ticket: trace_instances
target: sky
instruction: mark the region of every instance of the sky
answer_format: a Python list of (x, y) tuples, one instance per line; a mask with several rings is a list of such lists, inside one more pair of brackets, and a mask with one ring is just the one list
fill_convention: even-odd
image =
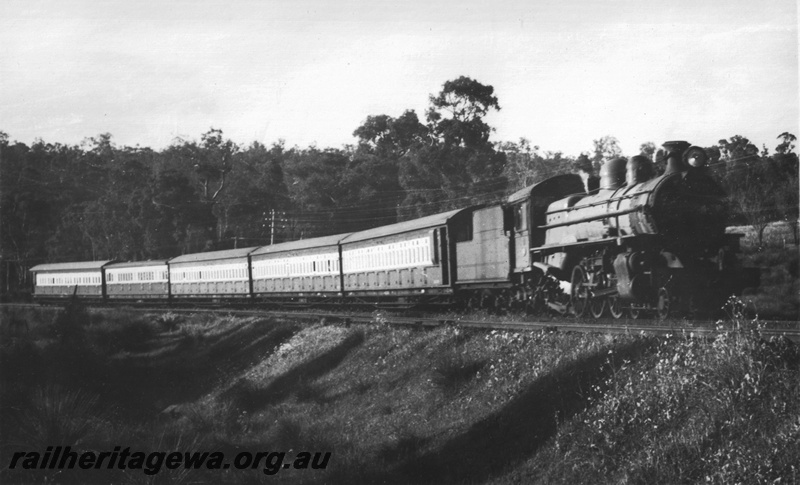
[(641, 143), (682, 139), (705, 147), (739, 134), (773, 152), (779, 134), (788, 131), (799, 136), (798, 17), (796, 0), (607, 0), (603, 1), (551, 0), (440, 1), (434, 0), (178, 0), (3, 0), (0, 4), (0, 129), (15, 141), (75, 144), (107, 132), (116, 145), (163, 149), (178, 140), (197, 140), (211, 128), (222, 129), (224, 136), (245, 147), (256, 141), (268, 145), (283, 140), (287, 146), (338, 148), (356, 141), (352, 134), (370, 115), (398, 116), (412, 108), (423, 120), (429, 95), (438, 93), (445, 82), (465, 75), (494, 88), (502, 109), (485, 119), (495, 130), (492, 141), (517, 141), (523, 137), (542, 149), (574, 155), (592, 149), (592, 140), (608, 135), (618, 138), (625, 154), (636, 154)]

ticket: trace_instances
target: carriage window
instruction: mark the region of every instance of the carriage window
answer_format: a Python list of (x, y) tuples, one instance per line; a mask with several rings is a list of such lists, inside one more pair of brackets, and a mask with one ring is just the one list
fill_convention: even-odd
[(517, 231), (521, 231), (527, 229), (526, 204), (521, 204), (516, 206), (514, 210), (514, 226)]
[(433, 237), (432, 236), (433, 248), (433, 260), (432, 262), (434, 265), (439, 264), (439, 233), (438, 229), (434, 229), (432, 233)]
[(461, 224), (456, 224), (455, 231), (455, 238), (456, 242), (462, 242), (471, 241), (473, 238), (473, 221), (471, 217), (468, 220)]

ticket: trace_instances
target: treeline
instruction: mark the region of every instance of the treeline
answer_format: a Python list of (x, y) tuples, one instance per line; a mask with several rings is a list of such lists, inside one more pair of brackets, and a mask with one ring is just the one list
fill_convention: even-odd
[[(137, 260), (165, 258), (192, 252), (254, 246), (365, 229), (477, 203), (496, 201), (504, 195), (558, 173), (598, 169), (602, 160), (621, 155), (617, 140), (609, 136), (595, 140), (593, 149), (575, 158), (542, 150), (523, 139), (518, 142), (495, 142), (490, 139), (493, 129), (484, 121), (488, 112), (501, 109), (493, 88), (466, 77), (444, 83), (441, 93), (431, 96), (423, 121), (412, 109), (397, 117), (382, 115), (370, 116), (353, 131), (358, 143), (340, 148), (287, 148), (283, 142), (238, 146), (213, 127), (196, 141), (179, 139), (163, 150), (115, 145), (109, 133), (90, 138), (77, 146), (37, 141), (31, 146), (11, 141), (7, 133), (0, 132), (0, 208), (3, 293), (26, 286), (27, 268), (42, 262), (114, 259)], [(737, 219), (753, 224), (797, 217), (797, 155), (793, 152), (795, 136), (785, 132), (773, 155), (737, 135), (710, 148), (711, 166), (731, 193)], [(651, 155), (656, 146), (645, 142), (640, 150)]]

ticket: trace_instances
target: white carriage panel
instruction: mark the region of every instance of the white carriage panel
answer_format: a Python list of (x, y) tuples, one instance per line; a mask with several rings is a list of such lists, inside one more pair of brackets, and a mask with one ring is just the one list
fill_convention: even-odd
[(254, 279), (269, 279), (289, 277), (310, 276), (321, 276), (337, 274), (338, 270), (338, 253), (333, 252), (319, 254), (267, 259), (253, 262), (253, 275)]
[(434, 265), (430, 255), (430, 244), (428, 236), (415, 239), (353, 249), (344, 250), (342, 256), (344, 267), (344, 273), (348, 274), (366, 271), (380, 271)]
[(150, 266), (132, 267), (107, 269), (106, 274), (107, 284), (115, 284), (164, 283), (168, 281), (168, 272), (166, 264)]
[(236, 282), (248, 280), (248, 268), (246, 262), (236, 263), (200, 265), (189, 266), (170, 267), (170, 278), (172, 283), (202, 283), (232, 281)]
[(50, 286), (99, 286), (101, 283), (101, 276), (99, 272), (61, 272), (57, 273), (38, 273), (36, 279), (36, 284), (41, 287)]

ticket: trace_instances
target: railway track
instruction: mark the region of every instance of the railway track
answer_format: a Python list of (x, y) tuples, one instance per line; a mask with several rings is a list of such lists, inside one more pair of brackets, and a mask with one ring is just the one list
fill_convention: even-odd
[[(430, 328), (448, 325), (474, 329), (508, 331), (537, 331), (621, 334), (639, 334), (663, 336), (680, 335), (691, 337), (709, 337), (721, 331), (746, 331), (731, 320), (718, 322), (709, 320), (688, 321), (684, 320), (624, 320), (624, 324), (615, 319), (583, 320), (567, 317), (555, 317), (538, 321), (526, 316), (493, 316), (478, 320), (462, 315), (420, 315), (399, 314), (382, 310), (369, 313), (324, 312), (318, 311), (246, 309), (219, 307), (188, 308), (131, 306), (125, 309), (143, 312), (199, 313), (221, 313), (240, 316), (269, 316), (279, 318), (323, 322), (334, 324), (370, 324), (378, 322), (384, 324), (422, 328)], [(763, 338), (783, 336), (796, 343), (800, 343), (800, 322), (786, 321), (763, 321), (758, 328)], [(4, 303), (0, 307), (57, 308), (33, 304), (22, 304)]]

